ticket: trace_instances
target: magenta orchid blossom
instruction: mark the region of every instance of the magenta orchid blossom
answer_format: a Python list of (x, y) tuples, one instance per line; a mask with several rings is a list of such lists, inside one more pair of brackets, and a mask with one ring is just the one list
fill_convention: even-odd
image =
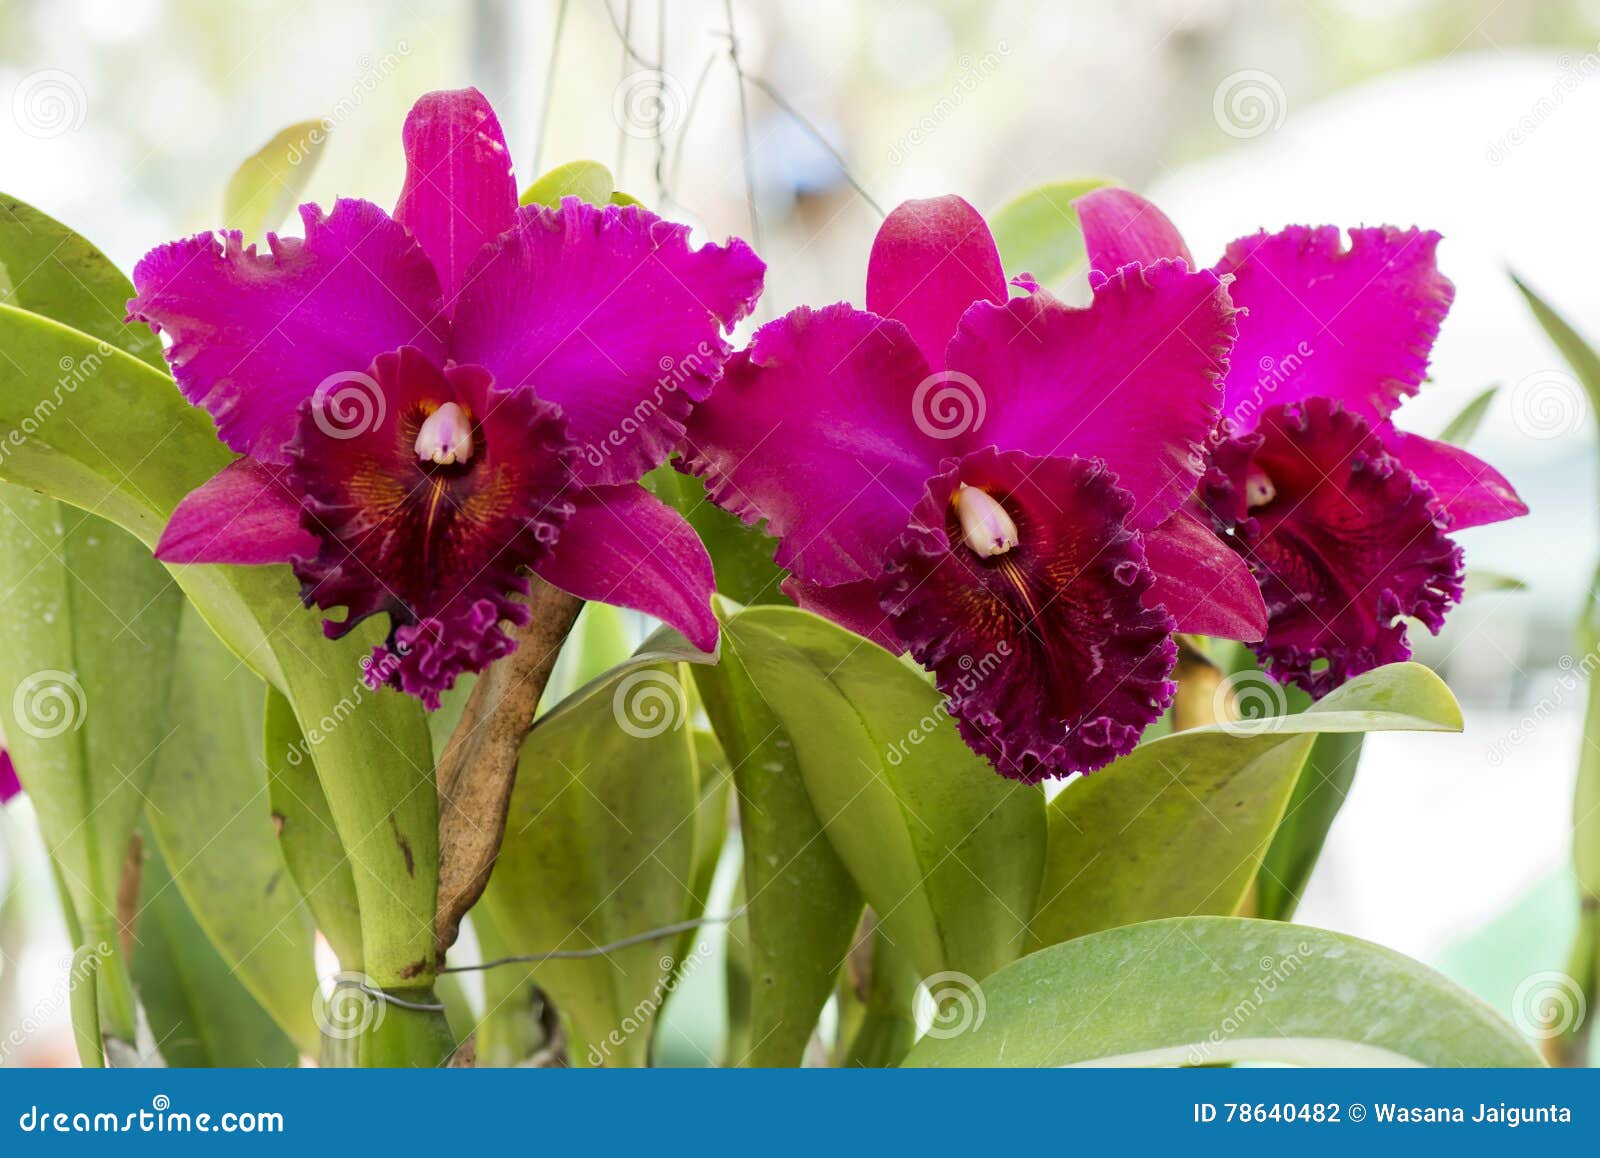
[(292, 563), (306, 605), (347, 610), (326, 632), (337, 638), (374, 613), (388, 614), (391, 635), (376, 651), (367, 677), (418, 695), (430, 708), (461, 672), (477, 671), (516, 646), (501, 625), (526, 623), (527, 570), (575, 596), (633, 607), (665, 620), (707, 651), (716, 645), (710, 558), (685, 520), (638, 485), (673, 450), (694, 407), (708, 396), (731, 350), (723, 334), (749, 313), (761, 289), (765, 265), (742, 241), (691, 248), (688, 230), (637, 207), (591, 206), (569, 197), (558, 209), (520, 206), (506, 142), (492, 108), (476, 90), (430, 93), (416, 103), (404, 127), (407, 176), (393, 215), (366, 201), (340, 198), (329, 212), (303, 205), (304, 238), (269, 236), (265, 254), (235, 232), (207, 233), (156, 248), (138, 264), (130, 316), (169, 336), (168, 359), (185, 397), (210, 412), (226, 445), (245, 455), (182, 501), (156, 552), (171, 563)]
[(9, 753), (6, 749), (0, 747), (0, 807), (22, 793), (22, 787), (20, 781)]
[(1163, 261), (1098, 279), (1090, 308), (1069, 308), (1022, 276), (1012, 298), (990, 230), (977, 212), (957, 196), (903, 204), (887, 217), (871, 250), (864, 311), (845, 304), (796, 310), (759, 330), (749, 349), (735, 356), (716, 395), (690, 418), (685, 457), (715, 502), (778, 536), (777, 562), (792, 572), (784, 588), (798, 603), (932, 669), (965, 740), (1005, 775), (1025, 781), (1098, 768), (1129, 750), (1171, 699), (1175, 629), (1256, 640), (1264, 628), (1264, 607), (1248, 569), (1183, 505), (1200, 478), (1201, 444), (1216, 421), (1235, 314), (1219, 276)]
[[(1242, 312), (1219, 425), (1197, 503), (1250, 565), (1265, 598), (1270, 626), (1256, 653), (1272, 674), (1320, 696), (1354, 675), (1410, 656), (1405, 619), (1414, 618), (1436, 633), (1462, 592), (1462, 552), (1450, 532), (1524, 515), (1528, 509), (1497, 470), (1459, 448), (1397, 429), (1389, 417), (1425, 378), (1429, 352), (1453, 297), (1453, 286), (1436, 268), (1437, 233), (1388, 227), (1353, 229), (1346, 248), (1337, 227), (1293, 227), (1271, 235), (1263, 232), (1233, 242), (1210, 272), (1229, 280), (1229, 295)], [(1076, 202), (1092, 267), (1104, 276), (1128, 264), (1175, 258), (1194, 268), (1190, 253), (1175, 226), (1150, 202), (1124, 189), (1102, 189)]]

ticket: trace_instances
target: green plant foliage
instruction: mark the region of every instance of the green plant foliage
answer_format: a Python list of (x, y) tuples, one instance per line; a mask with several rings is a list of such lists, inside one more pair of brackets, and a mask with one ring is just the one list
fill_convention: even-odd
[(1234, 913), (1255, 876), (1318, 734), (1394, 730), (1459, 731), (1460, 709), (1442, 681), (1423, 665), (1403, 662), (1372, 671), (1345, 684), (1304, 713), (1191, 729), (1142, 745), (1107, 768), (1069, 784), (1049, 805), (1049, 855), (1033, 930), (1037, 945), (1048, 945), (1108, 928), (1161, 917)]
[[(504, 945), (517, 955), (593, 948), (698, 916), (694, 886), (699, 812), (703, 771), (693, 729), (684, 664), (708, 661), (674, 633), (662, 631), (630, 660), (574, 692), (538, 721), (523, 748), (501, 853), (483, 900)], [(627, 946), (601, 956), (542, 961), (529, 971), (567, 1021), (570, 1057), (576, 1065), (638, 1066), (648, 1061), (651, 1028), (678, 966), (672, 938)]]
[(579, 160), (560, 165), (546, 172), (524, 188), (519, 199), (522, 205), (538, 204), (556, 209), (564, 197), (575, 196), (590, 204), (603, 205), (612, 202), (616, 194), (613, 177), (607, 167), (595, 161)]
[(1482, 1002), (1424, 966), (1388, 949), (1337, 933), (1283, 923), (1222, 917), (1182, 917), (1109, 929), (1036, 952), (1001, 971), (965, 995), (949, 1023), (917, 1044), (906, 1066), (1216, 1065), (1239, 1061), (1267, 1061), (1316, 1066), (1395, 1065), (1537, 1067), (1539, 1058), (1515, 1030)]
[(323, 121), (309, 120), (288, 126), (243, 162), (226, 187), (223, 203), (223, 223), (227, 228), (241, 230), (247, 242), (256, 240), (279, 225), (301, 199), (328, 137), (328, 130)]
[(1081, 268), (1087, 257), (1078, 216), (1071, 202), (1094, 190), (1115, 183), (1107, 178), (1086, 178), (1045, 183), (1023, 192), (989, 215), (988, 220), (1005, 269), (1009, 274), (1030, 273), (1043, 285), (1056, 285)]
[(1478, 430), (1496, 395), (1499, 388), (1496, 384), (1483, 390), (1467, 403), (1439, 434), (1438, 440), (1460, 446), (1466, 446)]

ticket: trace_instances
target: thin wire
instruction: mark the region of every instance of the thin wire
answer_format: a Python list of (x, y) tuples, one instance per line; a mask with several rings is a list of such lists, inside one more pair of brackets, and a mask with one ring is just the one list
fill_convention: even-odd
[(404, 1009), (427, 1012), (441, 1012), (445, 1010), (445, 1005), (441, 1004), (411, 1002), (398, 998), (375, 986), (363, 982), (356, 986), (359, 990), (368, 995)]
[[(665, 184), (665, 166), (667, 151), (663, 122), (665, 118), (665, 104), (658, 113), (653, 126), (655, 149), (654, 174), (657, 195), (656, 202), (658, 210), (664, 208), (667, 198)], [(664, 92), (667, 88), (667, 75), (665, 69), (667, 58), (667, 0), (658, 0), (657, 13), (657, 53), (660, 64), (656, 70), (658, 88)]]
[(725, 0), (725, 9), (730, 58), (738, 80), (738, 100), (740, 121), (741, 143), (748, 210), (751, 222), (751, 239), (757, 252), (764, 252), (760, 220), (757, 207), (750, 141), (750, 126), (747, 97), (745, 91), (745, 76), (739, 56), (739, 43), (736, 35), (733, 11), (733, 0)]
[(701, 69), (690, 95), (682, 125), (679, 129), (673, 149), (673, 156), (670, 169), (672, 175), (670, 185), (664, 195), (670, 204), (681, 204), (671, 190), (678, 187), (681, 179), (685, 142), (712, 67), (722, 58), (721, 50), (716, 50), (709, 55)]
[(536, 963), (552, 960), (581, 959), (602, 956), (623, 948), (671, 936), (698, 928), (730, 923), (744, 914), (748, 906), (741, 906), (732, 913), (683, 921), (626, 937), (611, 943), (585, 949), (557, 950), (533, 954), (508, 956), (477, 964), (446, 967), (439, 972), (444, 974), (486, 970), (507, 964)]
[[(603, 5), (616, 30), (623, 46), (620, 64), (619, 92), (628, 83), (629, 58), (643, 63), (633, 49), (630, 40), (634, 8), (632, 0), (625, 0), (623, 24), (618, 28), (608, 0)], [(627, 115), (618, 118), (618, 130), (616, 162), (612, 169), (616, 181), (622, 181), (628, 141)]]
[(555, 88), (556, 64), (568, 8), (568, 0), (559, 0), (545, 80), (545, 86), (531, 168), (531, 177), (536, 178), (540, 175), (540, 165)]
[(845, 180), (867, 202), (880, 218), (886, 217), (884, 210), (852, 174), (843, 156), (825, 137), (817, 126), (779, 93), (776, 88), (764, 79), (754, 74), (743, 74), (743, 79), (756, 87), (803, 128), (831, 156)]
[(618, 22), (609, 0), (602, 0), (601, 6), (605, 11), (608, 19), (622, 44), (625, 54), (633, 59), (641, 68), (652, 71), (661, 71), (662, 66), (648, 60), (635, 48), (630, 39), (631, 25), (631, 0), (628, 0), (625, 8), (627, 27)]

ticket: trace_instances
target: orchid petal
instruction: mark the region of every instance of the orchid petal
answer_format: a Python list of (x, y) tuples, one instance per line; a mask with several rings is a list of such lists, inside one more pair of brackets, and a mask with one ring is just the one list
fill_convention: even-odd
[(1160, 262), (1146, 270), (1131, 266), (1099, 281), (1090, 308), (1075, 309), (1042, 292), (998, 306), (982, 304), (968, 310), (949, 349), (949, 369), (971, 381), (982, 403), (977, 418), (954, 445), (962, 452), (992, 445), (1039, 455), (1102, 459), (1136, 500), (1131, 526), (1142, 531), (1165, 521), (1192, 492), (1205, 462), (1204, 443), (1216, 423), (1229, 347), (1235, 335), (1234, 311), (1218, 278), (1209, 272), (1189, 273), (1177, 262)]
[(1387, 421), (1376, 426), (1377, 434), (1391, 454), (1395, 455), (1406, 468), (1429, 486), (1449, 521), (1452, 531), (1498, 522), (1528, 514), (1528, 509), (1509, 482), (1493, 467), (1461, 448), (1418, 435), (1400, 431)]
[(869, 261), (865, 303), (870, 312), (904, 323), (933, 371), (945, 368), (945, 350), (964, 312), (976, 301), (1004, 303), (1008, 290), (997, 248), (985, 220), (969, 203), (953, 195), (905, 202), (888, 215), (877, 233)]
[(629, 608), (654, 616), (682, 633), (698, 650), (711, 653), (717, 646), (718, 624), (709, 602), (715, 585), (711, 560), (697, 534), (681, 514), (635, 483), (620, 486), (576, 488), (571, 494), (575, 510), (563, 527), (555, 550), (532, 566), (536, 574), (548, 582), (580, 598)]
[(135, 267), (133, 279), (139, 294), (128, 303), (129, 320), (143, 320), (172, 339), (166, 355), (185, 397), (210, 412), (226, 445), (267, 462), (287, 462), (284, 446), (294, 435), (300, 406), (320, 388), (337, 388), (382, 352), (413, 344), (431, 358), (443, 359), (444, 335), (439, 284), (425, 253), (400, 225), (378, 207), (364, 201), (339, 200), (327, 215), (311, 204), (300, 207), (305, 239), (268, 236), (269, 254), (243, 244), (241, 233), (203, 234), (153, 249)]
[(765, 518), (768, 532), (781, 539), (775, 560), (810, 583), (833, 585), (877, 576), (885, 547), (904, 527), (950, 443), (918, 427), (917, 394), (928, 368), (904, 326), (840, 304), (816, 312), (803, 307), (759, 329), (748, 351), (735, 357), (712, 398), (696, 410), (686, 441), (687, 466), (706, 481), (709, 498), (750, 523)]
[(456, 360), (485, 365), (505, 388), (531, 385), (542, 399), (561, 405), (583, 458), (575, 467), (580, 481), (590, 485), (632, 483), (667, 457), (679, 442), (692, 407), (707, 397), (732, 349), (722, 334), (749, 313), (760, 291), (765, 266), (743, 241), (690, 248), (688, 226), (671, 223), (637, 207), (594, 207), (568, 197), (558, 211), (530, 205), (519, 211), (516, 227), (483, 253), (458, 301), (452, 349)]
[(1244, 561), (1206, 526), (1183, 509), (1143, 535), (1145, 557), (1155, 580), (1145, 596), (1145, 606), (1162, 606), (1175, 621), (1177, 631), (1251, 642), (1259, 641), (1266, 633), (1267, 613), (1258, 584)]
[(1317, 396), (1333, 399), (1370, 422), (1388, 416), (1405, 396), (1414, 394), (1425, 376), (1429, 353), (1453, 297), (1453, 286), (1435, 266), (1438, 233), (1387, 227), (1350, 230), (1350, 247), (1343, 247), (1339, 228), (1294, 226), (1275, 234), (1261, 233), (1232, 242), (1214, 271), (1234, 277), (1228, 289), (1235, 305), (1247, 311), (1231, 361), (1224, 411), (1234, 434), (1251, 430), (1261, 409)]
[(496, 114), (476, 88), (428, 93), (413, 105), (402, 132), (408, 172), (393, 215), (418, 239), (437, 272), (447, 312), (451, 311), (469, 268), (482, 248), (514, 225), (518, 199), (509, 151)]
[(210, 563), (254, 565), (288, 562), (292, 557), (314, 555), (317, 539), (301, 526), (301, 504), (285, 480), (283, 468), (246, 457), (234, 461), (179, 502), (154, 549), (156, 558), (170, 564)]
[(1192, 255), (1178, 230), (1167, 216), (1151, 202), (1129, 190), (1105, 186), (1074, 201), (1073, 208), (1077, 211), (1091, 268), (1108, 275), (1131, 263), (1149, 266), (1163, 259), (1181, 259), (1190, 270), (1196, 268)]

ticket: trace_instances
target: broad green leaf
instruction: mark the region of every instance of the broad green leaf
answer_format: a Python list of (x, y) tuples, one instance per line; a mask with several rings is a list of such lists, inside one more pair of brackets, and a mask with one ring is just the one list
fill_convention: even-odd
[(1438, 440), (1463, 447), (1468, 444), (1479, 428), (1499, 389), (1498, 385), (1493, 385), (1480, 392), (1448, 423), (1438, 436)]
[[(167, 1065), (177, 1067), (291, 1067), (297, 1064), (300, 1050), (241, 983), (239, 974), (221, 957), (185, 901), (153, 840), (146, 843), (142, 877), (142, 905), (132, 963), (133, 977), (154, 1038)], [(312, 974), (309, 987), (297, 993), (307, 1022), (316, 981)]]
[(0, 193), (0, 303), (55, 320), (131, 354), (159, 370), (165, 370), (160, 342), (146, 325), (126, 323), (126, 302), (135, 294), (131, 283), (94, 245), (59, 222), (15, 198)]
[(260, 238), (268, 231), (277, 228), (301, 199), (327, 139), (328, 129), (321, 120), (307, 120), (288, 126), (242, 163), (227, 185), (223, 202), (223, 222), (227, 228), (240, 230), (248, 242)]
[(902, 949), (922, 977), (953, 971), (980, 978), (1012, 960), (1025, 949), (1025, 935), (1046, 852), (1042, 790), (1000, 777), (960, 739), (937, 691), (888, 652), (809, 613), (792, 608), (753, 607), (735, 611), (724, 620), (728, 651), (737, 651), (753, 683), (791, 739), (807, 793), (833, 847), (876, 912), (886, 937)]
[(1418, 663), (1388, 665), (1351, 680), (1305, 712), (1192, 729), (1144, 744), (1108, 767), (1071, 783), (1049, 804), (1049, 857), (1033, 929), (1036, 944), (1048, 945), (1108, 928), (1162, 917), (1234, 913), (1257, 872), (1317, 735), (1396, 730), (1459, 731), (1460, 709), (1441, 679)]
[[(5, 733), (23, 784), (33, 802), (45, 842), (64, 880), (85, 945), (117, 944), (119, 924), (118, 889), (164, 733), (163, 720), (182, 598), (168, 576), (139, 543), (106, 522), (36, 494), (0, 486), (0, 591), (7, 611), (0, 626), (0, 687)], [(103, 1030), (127, 1043), (134, 1041), (135, 1027), (124, 962), (113, 951), (98, 969)]]
[(1094, 190), (1115, 183), (1106, 178), (1085, 178), (1043, 184), (1023, 192), (996, 210), (988, 219), (1004, 267), (1009, 274), (1030, 273), (1043, 285), (1056, 284), (1078, 269), (1087, 258), (1078, 215), (1070, 203)]
[[(593, 948), (682, 921), (692, 916), (699, 776), (683, 663), (709, 660), (672, 633), (663, 631), (648, 641), (632, 659), (575, 692), (538, 721), (523, 747), (501, 852), (484, 898), (500, 936), (515, 955)], [(647, 1063), (652, 1026), (676, 964), (673, 939), (665, 936), (594, 957), (541, 961), (528, 972), (567, 1020), (571, 1059), (578, 1065), (637, 1066)]]
[(948, 1067), (1036, 1067), (1080, 1064), (1178, 1066), (1263, 1061), (1315, 1066), (1411, 1065), (1497, 1067), (1539, 1066), (1539, 1058), (1515, 1030), (1481, 1001), (1416, 961), (1356, 938), (1314, 928), (1227, 917), (1183, 917), (1107, 930), (1036, 952), (984, 981), (950, 1022), (918, 1043), (905, 1065)]
[(1512, 275), (1512, 280), (1528, 304), (1536, 320), (1574, 371), (1587, 394), (1590, 409), (1600, 421), (1600, 356), (1563, 316), (1553, 309), (1516, 275)]
[[(380, 984), (397, 987), (426, 983), (432, 972), (433, 915), (437, 888), (437, 810), (427, 729), (420, 706), (408, 697), (364, 689), (362, 661), (383, 632), (382, 623), (365, 624), (339, 642), (325, 640), (316, 615), (300, 607), (288, 567), (174, 567), (173, 574), (210, 626), (263, 677), (286, 693), (307, 736), (336, 824), (347, 841), (361, 902), (367, 969)], [(176, 503), (233, 457), (216, 439), (208, 417), (182, 400), (169, 376), (121, 351), (38, 315), (0, 305), (0, 430), (10, 431), (0, 449), (0, 480), (17, 482), (110, 519), (152, 547)]]
[[(731, 771), (726, 757), (712, 732), (696, 729), (692, 738), (696, 779), (697, 805), (694, 823), (693, 871), (689, 881), (691, 898), (690, 915), (697, 918), (705, 914), (714, 878), (728, 830)], [(696, 929), (684, 931), (676, 943), (676, 954), (680, 967), (692, 950), (699, 935)], [(690, 681), (684, 689), (691, 694), (691, 710), (699, 706)]]
[(270, 687), (266, 693), (263, 729), (270, 807), (284, 862), (313, 917), (345, 971), (360, 971), (364, 963), (359, 909), (353, 872), (314, 767), (311, 753), (288, 701)]
[(554, 208), (567, 196), (576, 196), (589, 204), (603, 205), (612, 201), (615, 191), (613, 177), (607, 167), (597, 162), (581, 160), (566, 163), (544, 173), (523, 190), (519, 200), (522, 205), (539, 204)]
[(795, 738), (755, 680), (746, 643), (772, 651), (783, 645), (757, 628), (748, 637), (725, 618), (718, 665), (694, 668), (695, 681), (717, 738), (732, 768), (737, 797), (743, 869), (734, 904), (745, 912), (728, 927), (727, 974), (729, 1014), (728, 1064), (760, 1067), (798, 1066), (840, 969), (862, 909), (862, 896), (822, 829), (807, 792)]
[(1365, 740), (1362, 733), (1327, 733), (1316, 738), (1257, 874), (1253, 910), (1244, 914), (1283, 921), (1292, 919), (1318, 860), (1330, 828), (1351, 789)]
[(193, 917), (232, 972), (308, 1057), (317, 1054), (321, 1037), (311, 1014), (311, 996), (317, 987), (309, 910), (287, 867), (275, 832), (261, 741), (263, 726), (263, 686), (258, 678), (233, 657), (190, 608), (183, 609), (166, 716), (166, 736), (155, 756), (155, 771), (147, 791), (146, 820), (164, 858), (163, 872), (176, 865), (176, 886)]
[[(515, 965), (506, 965), (481, 972), (484, 996), (483, 1013), (474, 1029), (478, 1068), (508, 1068), (525, 1064), (546, 1042), (540, 1015), (544, 1002), (530, 975), (531, 968)], [(482, 959), (490, 962), (513, 954), (513, 950), (500, 934), (487, 904), (478, 904), (469, 916)]]

